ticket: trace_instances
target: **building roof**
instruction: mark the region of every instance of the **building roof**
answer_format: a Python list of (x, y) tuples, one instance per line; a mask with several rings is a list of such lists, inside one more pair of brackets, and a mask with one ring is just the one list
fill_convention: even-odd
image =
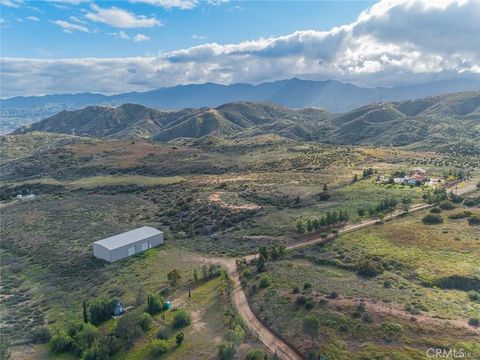
[(141, 240), (149, 238), (156, 235), (164, 233), (152, 227), (145, 226), (140, 228), (139, 228), (110, 237), (95, 242), (93, 243), (104, 247), (109, 250), (111, 250), (122, 247), (129, 244), (135, 243)]

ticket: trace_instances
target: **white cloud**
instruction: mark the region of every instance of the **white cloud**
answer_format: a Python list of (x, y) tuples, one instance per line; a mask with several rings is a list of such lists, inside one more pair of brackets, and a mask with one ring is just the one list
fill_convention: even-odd
[(190, 37), (193, 39), (198, 40), (204, 40), (208, 38), (204, 35), (194, 34)]
[(68, 33), (72, 33), (74, 31), (78, 31), (87, 33), (91, 31), (87, 27), (80, 25), (71, 23), (64, 20), (56, 20), (51, 22), (62, 28), (64, 32)]
[(75, 16), (70, 16), (69, 19), (74, 22), (81, 24), (87, 24), (87, 22)]
[(40, 20), (38, 17), (34, 16), (27, 16), (25, 19), (32, 21), (39, 22)]
[(117, 34), (119, 38), (124, 39), (128, 39), (131, 37), (128, 34), (123, 31), (119, 31), (121, 32), (117, 32), (119, 33)]
[(114, 7), (110, 8), (102, 8), (94, 4), (91, 7), (93, 12), (89, 12), (84, 16), (92, 21), (103, 23), (118, 28), (142, 28), (162, 25), (160, 21), (153, 17), (148, 17), (141, 15), (136, 15), (128, 11)]
[(140, 42), (147, 41), (151, 38), (149, 36), (142, 34), (136, 34), (134, 38), (134, 42)]
[(48, 2), (53, 3), (57, 3), (73, 5), (78, 5), (84, 3), (88, 3), (92, 1), (93, 0), (45, 0)]
[(193, 9), (200, 2), (197, 0), (129, 0), (129, 2), (134, 3), (143, 3), (155, 6), (158, 6), (167, 9), (178, 8), (184, 10)]
[(0, 0), (0, 5), (1, 5), (9, 7), (15, 8), (19, 7), (24, 4), (24, 1), (22, 0)]
[(352, 23), (333, 28), (328, 31), (300, 31), (284, 36), (264, 38), (233, 44), (222, 44), (210, 43), (149, 57), (104, 59), (97, 58), (46, 60), (3, 58), (1, 66), (3, 96), (11, 96), (19, 94), (40, 94), (58, 92), (94, 91), (107, 93), (145, 90), (165, 86), (212, 81), (220, 83), (249, 82), (253, 83), (295, 77), (314, 79), (334, 79), (353, 82), (365, 86), (394, 85), (458, 77), (480, 77), (480, 46), (476, 46), (480, 29), (480, 2), (476, 0), (445, 0), (441, 1), (399, 0), (384, 0), (367, 9)]

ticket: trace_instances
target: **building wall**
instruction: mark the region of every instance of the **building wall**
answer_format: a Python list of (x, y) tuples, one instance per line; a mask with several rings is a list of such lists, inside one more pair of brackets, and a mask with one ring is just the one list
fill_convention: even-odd
[(135, 254), (142, 252), (142, 244), (147, 242), (147, 249), (155, 247), (163, 243), (164, 241), (163, 237), (163, 233), (162, 233), (136, 242), (110, 251), (110, 260), (106, 260), (113, 262), (125, 258), (129, 256), (128, 249), (135, 246)]
[(110, 262), (110, 251), (104, 247), (102, 246), (97, 244), (93, 244), (93, 248), (94, 256), (96, 257)]

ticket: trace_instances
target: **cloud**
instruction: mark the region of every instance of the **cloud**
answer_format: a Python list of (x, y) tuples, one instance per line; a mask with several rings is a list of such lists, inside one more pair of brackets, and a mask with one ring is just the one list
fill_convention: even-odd
[(2, 5), (8, 7), (17, 8), (24, 4), (24, 1), (22, 0), (0, 0), (0, 5)]
[(184, 10), (193, 9), (200, 2), (197, 0), (129, 0), (129, 2), (134, 3), (142, 3), (161, 7), (166, 9), (170, 9), (177, 8)]
[(78, 5), (84, 3), (88, 3), (92, 1), (93, 0), (46, 0), (47, 2), (54, 3), (66, 4), (73, 5)]
[(94, 4), (90, 6), (93, 11), (86, 14), (85, 17), (92, 21), (106, 24), (118, 28), (142, 28), (162, 25), (160, 21), (153, 17), (148, 18), (148, 17), (141, 15), (136, 15), (128, 11), (114, 7), (110, 8), (102, 8)]
[(74, 31), (78, 31), (88, 33), (91, 31), (86, 27), (81, 25), (71, 23), (67, 21), (63, 20), (56, 20), (51, 22), (62, 28), (65, 33), (71, 33)]
[(478, 0), (444, 0), (440, 1), (400, 0), (383, 0), (362, 12), (354, 22), (333, 28), (327, 31), (299, 31), (283, 36), (263, 38), (232, 44), (208, 43), (193, 47), (147, 57), (105, 59), (101, 58), (67, 59), (27, 59), (7, 58), (1, 59), (1, 71), (3, 96), (11, 96), (19, 94), (40, 94), (62, 92), (92, 91), (109, 93), (142, 90), (188, 83), (216, 82), (221, 83), (247, 82), (252, 83), (296, 77), (311, 79), (334, 79), (351, 82), (365, 86), (388, 86), (460, 77), (477, 79), (480, 75), (480, 47), (476, 46), (480, 29), (480, 4)]
[(75, 16), (70, 16), (69, 19), (74, 22), (81, 24), (87, 24), (87, 22)]
[(134, 42), (140, 42), (147, 41), (151, 38), (149, 36), (142, 34), (136, 34), (134, 38)]
[(38, 17), (34, 16), (27, 16), (25, 19), (32, 21), (39, 22), (40, 20)]
[(190, 37), (193, 39), (198, 40), (204, 40), (208, 38), (204, 35), (194, 34)]

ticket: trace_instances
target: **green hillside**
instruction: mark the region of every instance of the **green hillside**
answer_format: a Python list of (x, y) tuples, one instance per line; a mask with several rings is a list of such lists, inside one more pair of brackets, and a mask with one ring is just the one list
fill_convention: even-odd
[(41, 131), (73, 134), (100, 138), (123, 139), (140, 138), (163, 142), (187, 138), (196, 139), (206, 136), (214, 136), (230, 139), (240, 139), (269, 134), (275, 134), (289, 139), (324, 142), (328, 143), (388, 146), (407, 146), (411, 148), (443, 151), (474, 155), (480, 153), (480, 90), (462, 93), (455, 93), (411, 101), (380, 103), (367, 106), (342, 114), (332, 114), (320, 109), (291, 109), (276, 104), (252, 102), (241, 102), (225, 104), (215, 108), (184, 109), (180, 111), (167, 112), (132, 104), (128, 104), (115, 108), (94, 106), (74, 111), (65, 111), (27, 127), (19, 129), (15, 133), (26, 133), (34, 131)]

